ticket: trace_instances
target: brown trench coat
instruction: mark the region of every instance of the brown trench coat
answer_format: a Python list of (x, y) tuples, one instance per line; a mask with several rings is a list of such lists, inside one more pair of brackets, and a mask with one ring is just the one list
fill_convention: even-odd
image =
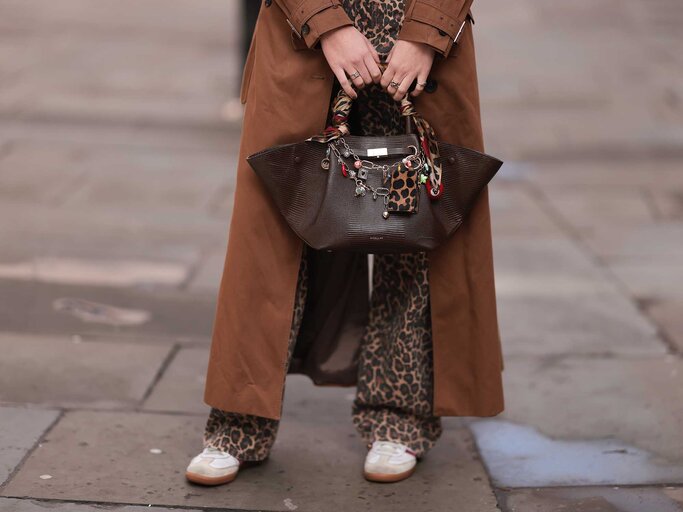
[[(351, 23), (336, 0), (266, 0), (261, 10), (243, 76), (241, 97), (245, 110), (233, 210), (223, 276), (219, 292), (204, 399), (207, 404), (220, 409), (278, 419), (281, 415), (287, 353), (297, 279), (303, 244), (281, 217), (255, 173), (245, 161), (245, 156), (272, 145), (299, 141), (323, 130), (335, 79), (318, 45), (319, 35), (334, 27)], [(493, 416), (504, 409), (501, 375), (503, 365), (496, 313), (488, 193), (485, 189), (464, 224), (446, 244), (429, 254), (429, 275), (434, 358), (434, 414), (442, 416)], [(314, 252), (311, 265), (311, 281), (304, 319), (289, 373), (307, 373), (317, 385), (354, 385), (356, 380), (357, 352), (366, 315), (368, 289), (366, 259), (355, 254)], [(451, 42), (469, 12), (471, 0), (409, 0), (400, 38), (428, 43), (438, 51), (430, 75), (432, 88), (414, 100), (417, 109), (432, 124), (440, 140), (483, 151), (475, 59), (471, 23), (467, 24), (456, 46)]]

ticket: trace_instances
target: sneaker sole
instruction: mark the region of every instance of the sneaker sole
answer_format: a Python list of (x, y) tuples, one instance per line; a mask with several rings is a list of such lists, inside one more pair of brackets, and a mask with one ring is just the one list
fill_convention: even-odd
[(389, 483), (396, 482), (403, 480), (409, 477), (414, 473), (416, 468), (414, 467), (409, 470), (401, 473), (393, 474), (372, 473), (364, 472), (364, 476), (367, 480), (375, 482), (385, 483)]
[(222, 477), (209, 477), (197, 474), (190, 472), (186, 472), (185, 476), (187, 480), (193, 483), (202, 485), (207, 486), (215, 486), (224, 484), (232, 482), (236, 477), (238, 472), (237, 471), (233, 473)]

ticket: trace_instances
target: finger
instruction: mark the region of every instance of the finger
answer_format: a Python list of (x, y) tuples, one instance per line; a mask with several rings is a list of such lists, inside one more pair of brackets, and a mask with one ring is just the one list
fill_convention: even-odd
[(372, 83), (373, 79), (368, 67), (368, 61), (373, 62), (369, 56), (365, 56), (362, 64), (358, 68), (358, 70), (361, 74), (361, 78), (363, 79), (364, 85)]
[(388, 65), (385, 70), (382, 76), (380, 83), (383, 88), (388, 91), (390, 83), (393, 79), (395, 74), (395, 70), (393, 66)]
[(359, 68), (364, 66), (364, 64), (353, 63), (348, 65), (346, 71), (348, 78), (351, 82), (356, 88), (361, 89), (365, 86), (365, 83)]
[(394, 51), (395, 46), (391, 46), (393, 47), (391, 48), (388, 55), (387, 56), (386, 62), (388, 65), (390, 61)]
[(367, 68), (372, 80), (372, 82), (377, 83), (380, 81), (382, 74), (377, 62), (370, 56), (366, 56), (365, 61)]
[(398, 87), (395, 91), (393, 95), (394, 100), (399, 101), (406, 95), (411, 82), (412, 82), (413, 76), (411, 75), (406, 75), (399, 80), (395, 79), (394, 80), (399, 83)]
[(426, 85), (428, 73), (424, 72), (420, 72), (417, 76), (417, 83), (413, 92), (412, 90), (411, 96), (416, 97), (420, 95), (423, 91)]
[(333, 71), (342, 88), (351, 98), (356, 99), (358, 95), (352, 87), (348, 79), (344, 70), (340, 67), (334, 67)]

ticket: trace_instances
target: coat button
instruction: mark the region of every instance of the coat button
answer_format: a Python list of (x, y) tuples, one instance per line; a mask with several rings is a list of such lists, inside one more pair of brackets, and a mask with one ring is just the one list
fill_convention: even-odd
[(272, 0), (265, 0), (264, 5), (265, 3), (265, 7), (270, 7), (272, 3)]
[(301, 28), (301, 35), (304, 36), (308, 35), (310, 31), (310, 28), (307, 23), (304, 23)]
[(455, 162), (455, 157), (451, 156), (449, 157), (448, 158), (448, 163), (450, 164), (454, 164)]
[(301, 163), (301, 157), (297, 155), (297, 156), (294, 157), (294, 162), (297, 164)]
[(438, 84), (436, 80), (434, 79), (429, 78), (426, 83), (424, 90), (424, 91), (428, 93), (432, 93), (436, 91), (437, 87)]

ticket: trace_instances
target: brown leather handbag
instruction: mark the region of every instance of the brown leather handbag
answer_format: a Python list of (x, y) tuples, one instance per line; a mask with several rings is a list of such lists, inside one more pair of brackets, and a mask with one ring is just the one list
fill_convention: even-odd
[(301, 142), (271, 147), (249, 156), (247, 160), (265, 185), (288, 224), (301, 239), (315, 249), (358, 251), (367, 253), (410, 252), (436, 248), (458, 229), (481, 191), (490, 181), (503, 164), (500, 160), (477, 151), (438, 141), (428, 123), (416, 112), (407, 97), (401, 102), (401, 113), (417, 128), (417, 133), (389, 136), (354, 136), (349, 134), (348, 122), (351, 104), (351, 98), (341, 89), (333, 104), (332, 123), (323, 133)]

